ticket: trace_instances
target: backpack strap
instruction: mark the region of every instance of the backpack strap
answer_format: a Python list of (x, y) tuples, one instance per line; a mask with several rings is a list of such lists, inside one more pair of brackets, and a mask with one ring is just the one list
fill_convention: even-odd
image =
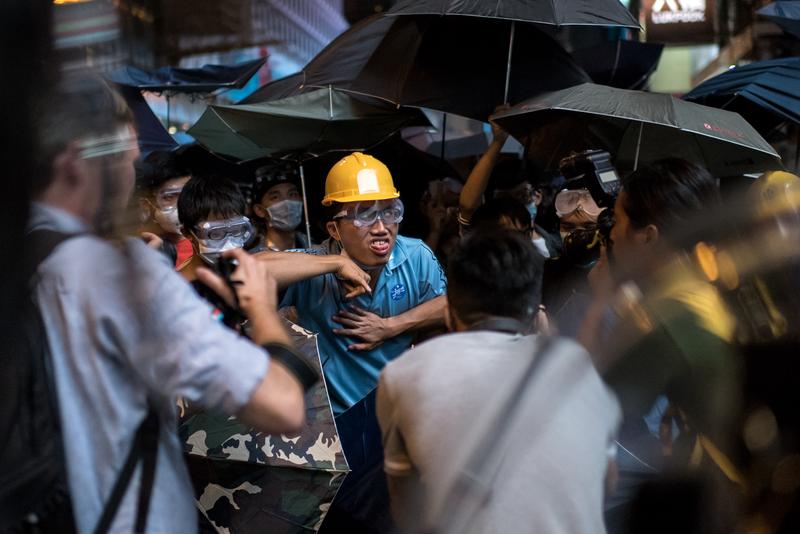
[(95, 534), (104, 534), (109, 532), (113, 520), (129, 485), (137, 464), (142, 460), (141, 484), (139, 490), (135, 530), (136, 534), (145, 533), (146, 524), (154, 481), (157, 458), (159, 431), (159, 420), (155, 411), (151, 406), (147, 415), (136, 431), (132, 445), (121, 471), (115, 483), (110, 496), (104, 507), (103, 512), (94, 531)]

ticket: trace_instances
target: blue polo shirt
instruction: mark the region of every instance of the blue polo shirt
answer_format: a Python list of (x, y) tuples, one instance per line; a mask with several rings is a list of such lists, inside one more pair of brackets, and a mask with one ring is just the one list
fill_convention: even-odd
[[(290, 285), (280, 306), (296, 306), (299, 324), (308, 330), (318, 333), (318, 345), (334, 414), (339, 414), (363, 398), (377, 385), (378, 377), (385, 364), (409, 348), (412, 340), (411, 334), (406, 334), (387, 340), (371, 351), (349, 351), (348, 346), (361, 340), (334, 334), (331, 330), (343, 327), (331, 319), (336, 313), (350, 305), (354, 305), (383, 317), (399, 315), (446, 292), (446, 276), (431, 249), (420, 240), (398, 236), (389, 260), (381, 273), (372, 295), (363, 295), (347, 301), (340, 281), (332, 274), (315, 277)], [(304, 252), (315, 254), (326, 253), (327, 248), (320, 250), (309, 250)]]

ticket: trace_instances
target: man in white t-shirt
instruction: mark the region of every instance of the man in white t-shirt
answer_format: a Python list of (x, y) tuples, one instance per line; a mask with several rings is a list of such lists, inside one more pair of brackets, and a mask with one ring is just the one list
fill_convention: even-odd
[(603, 503), (615, 435), (620, 416), (619, 406), (596, 372), (587, 353), (578, 345), (565, 339), (546, 339), (527, 334), (540, 301), (543, 260), (529, 240), (517, 233), (499, 230), (472, 234), (461, 243), (449, 261), (448, 324), (453, 333), (424, 343), (386, 366), (378, 384), (377, 412), (383, 436), (386, 470), (395, 521), (402, 527), (438, 527), (436, 532), (604, 532)]

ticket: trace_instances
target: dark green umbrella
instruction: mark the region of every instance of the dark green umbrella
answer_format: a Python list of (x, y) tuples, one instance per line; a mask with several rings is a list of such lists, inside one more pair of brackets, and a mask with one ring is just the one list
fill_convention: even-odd
[(324, 88), (282, 99), (242, 105), (210, 105), (200, 118), (187, 132), (212, 152), (244, 160), (268, 157), (296, 157), (304, 159), (335, 151), (364, 150), (382, 141), (404, 126), (412, 124), (427, 124), (419, 110), (408, 109), (398, 110), (392, 107), (369, 104), (331, 88)]
[(491, 118), (517, 138), (526, 138), (530, 156), (551, 167), (570, 152), (591, 149), (602, 149), (610, 152), (620, 169), (635, 169), (640, 164), (671, 156), (687, 159), (705, 167), (716, 176), (731, 176), (781, 168), (780, 157), (755, 129), (738, 114), (683, 101), (669, 95), (621, 89), (592, 84), (582, 85), (533, 97)]
[(365, 150), (380, 143), (405, 126), (429, 124), (420, 110), (402, 109), (364, 102), (334, 89), (327, 87), (278, 100), (227, 106), (210, 105), (196, 123), (187, 132), (212, 152), (245, 161), (270, 157), (294, 160), (299, 164), (301, 183), (304, 198), (307, 238), (311, 239), (307, 204), (306, 187), (302, 161), (331, 152)]

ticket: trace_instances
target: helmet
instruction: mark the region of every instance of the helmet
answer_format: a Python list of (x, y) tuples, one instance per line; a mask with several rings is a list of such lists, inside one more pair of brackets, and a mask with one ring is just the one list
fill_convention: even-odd
[(384, 164), (374, 157), (359, 152), (355, 152), (343, 158), (333, 166), (327, 176), (325, 186), (325, 196), (321, 204), (328, 206), (335, 202), (344, 203), (361, 201), (395, 199), (400, 196), (394, 185), (390, 171)]

